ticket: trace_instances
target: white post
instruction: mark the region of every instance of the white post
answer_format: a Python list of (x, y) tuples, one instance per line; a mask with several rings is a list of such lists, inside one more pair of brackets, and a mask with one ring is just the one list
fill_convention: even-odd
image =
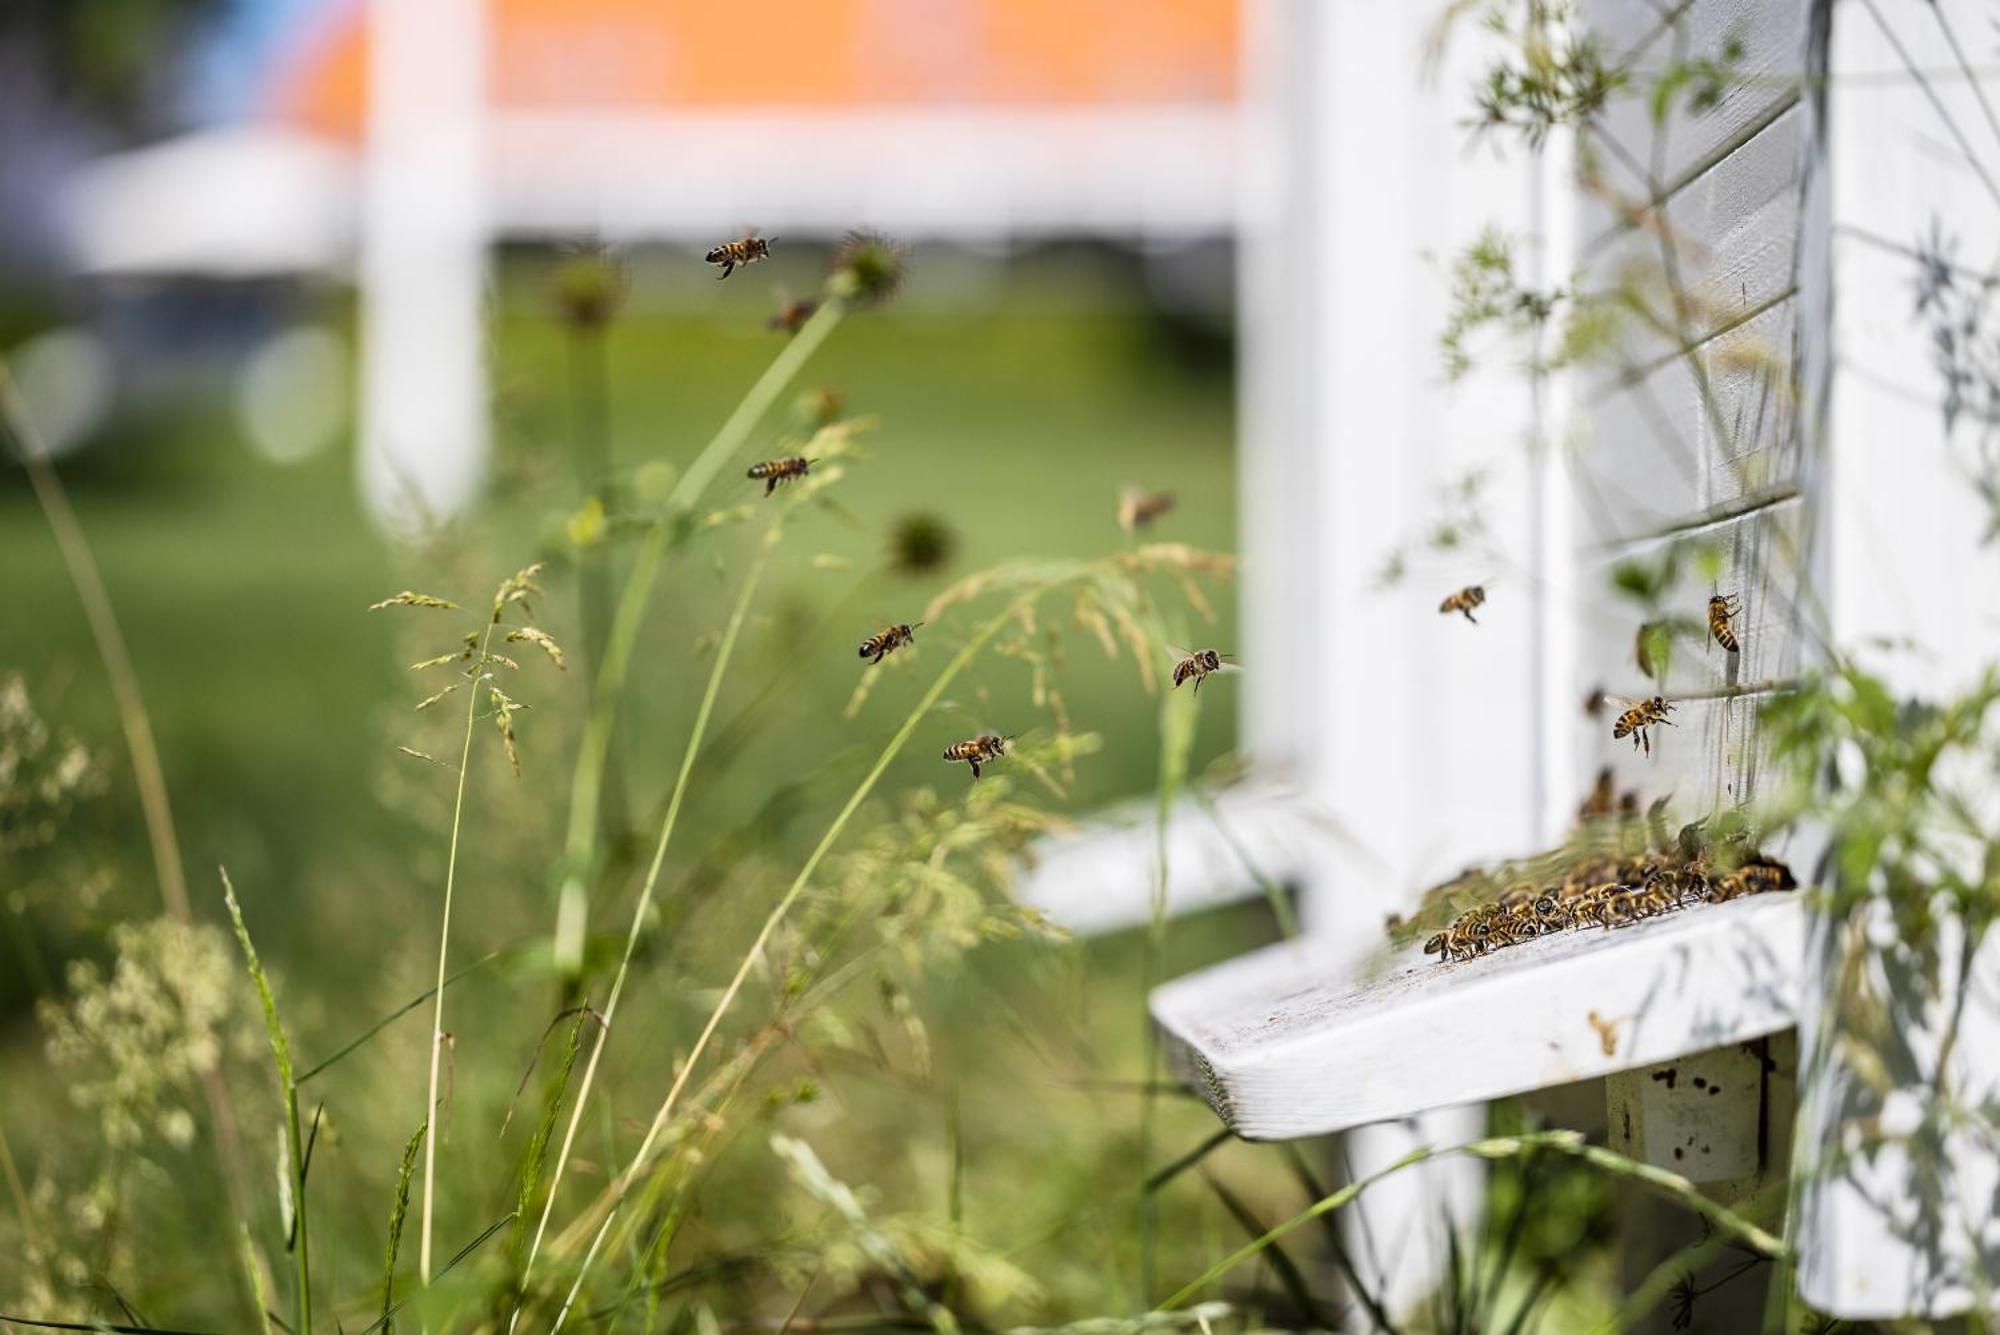
[[(1919, 250), (1941, 242), (1961, 301), (2000, 255), (2000, 80), (1990, 71), (1991, 9), (1967, 0), (1912, 6), (1819, 3), (1825, 98), (1808, 202), (1808, 251), (1800, 288), (1809, 304), (1806, 393), (1826, 461), (1821, 494), (1823, 577), (1833, 641), (1884, 673), (1896, 691), (1936, 699), (1965, 688), (2000, 655), (2000, 550), (1984, 538), (1993, 515), (1968, 482), (1979, 469), (1972, 442), (1991, 425), (1944, 423), (1943, 380), (1930, 324), (1913, 310)], [(2000, 939), (1989, 935), (1965, 977), (1953, 964), (1962, 930), (1950, 919), (1940, 930), (1941, 996), (1936, 999), (1898, 962), (1896, 929), (1883, 913), (1843, 924), (1820, 920), (1808, 953), (1819, 979), (1805, 988), (1800, 1045), (1799, 1284), (1812, 1306), (1844, 1318), (1943, 1317), (1988, 1305), (2000, 1276), (2000, 1231), (1993, 1212), (2000, 1176), (1991, 1125), (1943, 1121), (1936, 1072), (1955, 997), (1966, 997), (1944, 1083), (1974, 1123), (2000, 1098)], [(1886, 1001), (1895, 1040), (1864, 1067), (1836, 1039), (1854, 1021), (1847, 953), (1861, 958), (1861, 984)], [(1920, 653), (1868, 653), (1876, 637), (1920, 644)], [(1980, 76), (1964, 78), (1953, 38)]]
[(484, 187), (487, 170), (482, 132), (485, 0), (370, 0), (369, 17), (368, 120), (360, 235), (361, 339), (360, 484), (376, 515), (392, 528), (407, 531), (451, 514), (472, 499), (482, 478), (487, 449), (487, 396), (481, 308), (485, 241)]
[[(1482, 40), (1476, 24), (1462, 25), (1438, 70), (1424, 70), (1437, 10), (1402, 0), (1270, 0), (1250, 7), (1249, 115), (1270, 154), (1251, 158), (1242, 246), (1243, 527), (1245, 551), (1246, 740), (1260, 759), (1288, 763), (1309, 798), (1359, 844), (1324, 848), (1308, 875), (1302, 917), (1331, 974), (1355, 968), (1381, 938), (1384, 917), (1468, 862), (1532, 848), (1541, 816), (1535, 625), (1542, 585), (1530, 533), (1532, 477), (1522, 462), (1534, 410), (1511, 349), (1461, 385), (1446, 385), (1438, 337), (1447, 312), (1448, 262), (1490, 225), (1532, 250), (1537, 164), (1467, 143), (1465, 98)], [(1482, 1179), (1476, 1165), (1448, 1161), (1385, 1180), (1349, 1216), (1353, 1252), (1393, 1310), (1425, 1296), (1445, 1264), (1439, 1219), (1476, 1220)], [(1490, 472), (1481, 508), (1501, 550), (1419, 562), (1410, 579), (1386, 588), (1377, 579), (1393, 552), (1438, 517), (1443, 489), (1478, 467)], [(1351, 1132), (1346, 1146), (1353, 1172), (1367, 1173), (1421, 1143), (1448, 1144), (1478, 1134), (1484, 1112), (1475, 1106)], [(1491, 598), (1476, 627), (1436, 611), (1446, 591), (1483, 581)]]

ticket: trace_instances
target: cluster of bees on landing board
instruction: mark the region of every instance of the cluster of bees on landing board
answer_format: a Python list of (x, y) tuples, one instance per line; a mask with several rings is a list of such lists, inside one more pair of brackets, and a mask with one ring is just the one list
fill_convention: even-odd
[[(1579, 812), (1580, 834), (1569, 846), (1550, 855), (1489, 870), (1475, 868), (1427, 893), (1414, 921), (1437, 923), (1446, 912), (1455, 915), (1424, 942), (1423, 952), (1450, 963), (1575, 927), (1622, 927), (1700, 903), (1721, 903), (1753, 894), (1794, 889), (1797, 883), (1787, 864), (1751, 848), (1740, 829), (1721, 841), (1708, 840), (1699, 821), (1668, 838), (1664, 817), (1667, 798), (1654, 803), (1641, 823), (1637, 792), (1616, 793), (1611, 769), (1604, 768)], [(1627, 738), (1650, 755), (1651, 728), (1672, 723), (1673, 702), (1656, 695), (1646, 699), (1622, 700), (1611, 730), (1615, 739)], [(1738, 595), (1717, 593), (1707, 600), (1707, 634), (1728, 654), (1740, 653), (1740, 642), (1732, 623), (1742, 609)], [(1473, 584), (1448, 595), (1439, 605), (1439, 614), (1458, 614), (1477, 625), (1473, 612), (1486, 602), (1486, 588)], [(1595, 717), (1612, 697), (1596, 691), (1584, 708)], [(1639, 654), (1641, 670), (1648, 670), (1647, 629), (1641, 628)], [(1391, 918), (1392, 935), (1402, 929), (1401, 919)], [(1614, 832), (1607, 841), (1602, 834), (1608, 824)]]
[[(1128, 488), (1120, 495), (1117, 522), (1130, 534), (1147, 527), (1174, 509), (1175, 497), (1170, 493)], [(1212, 649), (1192, 650), (1169, 645), (1175, 664), (1171, 675), (1175, 689), (1192, 680), (1198, 695), (1201, 683), (1211, 675), (1239, 670), (1231, 657)], [(945, 762), (967, 764), (975, 781), (982, 775), (982, 766), (1006, 755), (1011, 738), (990, 731), (948, 746), (941, 756)], [(728, 278), (735, 270), (770, 257), (771, 240), (752, 233), (707, 251), (705, 261), (722, 268), (717, 281)], [(797, 455), (757, 462), (746, 471), (749, 480), (764, 482), (764, 495), (769, 498), (779, 486), (809, 475), (815, 459)], [(874, 667), (899, 649), (914, 644), (914, 632), (923, 622), (893, 624), (861, 641), (857, 655)], [(795, 333), (816, 308), (814, 302), (787, 299), (770, 322), (770, 328)]]
[[(1616, 701), (1622, 708), (1613, 725), (1613, 739), (1633, 738), (1634, 749), (1642, 749), (1650, 757), (1652, 727), (1673, 725), (1674, 703), (1659, 695), (1638, 699), (1609, 696), (1600, 691), (1593, 693), (1585, 709), (1594, 716), (1606, 701)], [(1706, 624), (1709, 635), (1728, 654), (1740, 653), (1740, 642), (1731, 622), (1741, 611), (1740, 597), (1732, 593), (1711, 595), (1707, 602)], [(1442, 615), (1459, 614), (1474, 624), (1478, 624), (1472, 612), (1484, 604), (1487, 595), (1483, 585), (1474, 584), (1451, 593), (1442, 600), (1437, 611)], [(1651, 676), (1648, 646), (1650, 624), (1640, 629), (1637, 656), (1642, 672)]]
[(1611, 770), (1606, 767), (1579, 812), (1580, 832), (1568, 847), (1546, 856), (1487, 869), (1475, 868), (1429, 891), (1416, 917), (1419, 922), (1459, 909), (1444, 927), (1424, 941), (1423, 952), (1451, 963), (1556, 932), (1582, 927), (1620, 928), (1700, 903), (1722, 903), (1749, 895), (1794, 889), (1797, 884), (1789, 866), (1752, 848), (1740, 828), (1717, 840), (1707, 838), (1702, 821), (1687, 826), (1669, 838), (1664, 820), (1665, 798), (1654, 803), (1641, 822), (1636, 791), (1615, 796)]

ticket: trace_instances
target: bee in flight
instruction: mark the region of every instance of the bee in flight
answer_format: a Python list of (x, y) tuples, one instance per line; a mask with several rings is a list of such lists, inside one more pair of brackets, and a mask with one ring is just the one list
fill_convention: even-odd
[(1740, 648), (1738, 639), (1730, 624), (1731, 619), (1741, 611), (1740, 597), (1733, 594), (1717, 594), (1709, 598), (1707, 608), (1707, 621), (1708, 629), (1715, 642), (1730, 654), (1738, 653)]
[(913, 630), (924, 623), (920, 621), (916, 623), (893, 625), (866, 639), (859, 645), (859, 657), (871, 660), (871, 665), (879, 664), (886, 655), (903, 646), (913, 643)]
[(968, 763), (975, 781), (981, 776), (981, 765), (1006, 754), (1008, 739), (994, 733), (988, 732), (971, 739), (955, 743), (944, 750), (942, 757), (947, 763)]
[(809, 298), (796, 298), (786, 297), (780, 303), (774, 314), (767, 319), (766, 326), (769, 330), (795, 334), (818, 309), (819, 303)]
[(723, 266), (718, 281), (727, 278), (736, 266), (749, 264), (769, 257), (771, 240), (756, 236), (753, 230), (741, 239), (725, 243), (708, 251), (705, 257), (707, 263)]
[(1226, 656), (1211, 649), (1197, 651), (1170, 644), (1168, 649), (1176, 660), (1172, 673), (1173, 684), (1176, 689), (1190, 679), (1194, 681), (1197, 696), (1203, 681), (1212, 674), (1240, 671), (1240, 667)]
[(1667, 715), (1675, 709), (1673, 704), (1656, 695), (1649, 699), (1624, 702), (1627, 706), (1613, 725), (1613, 739), (1622, 739), (1628, 735), (1633, 737), (1635, 750), (1643, 744), (1646, 754), (1650, 756), (1650, 728), (1656, 725), (1673, 725)]
[(1118, 521), (1121, 528), (1130, 534), (1146, 528), (1172, 510), (1175, 504), (1175, 496), (1170, 492), (1148, 492), (1140, 487), (1126, 487), (1119, 498)]
[(1438, 610), (1440, 614), (1461, 613), (1470, 622), (1478, 624), (1472, 612), (1482, 605), (1487, 597), (1483, 585), (1470, 585), (1447, 596), (1440, 604)]
[(814, 460), (802, 457), (788, 457), (756, 463), (747, 470), (747, 477), (754, 480), (763, 480), (766, 484), (765, 496), (770, 496), (779, 484), (807, 475)]

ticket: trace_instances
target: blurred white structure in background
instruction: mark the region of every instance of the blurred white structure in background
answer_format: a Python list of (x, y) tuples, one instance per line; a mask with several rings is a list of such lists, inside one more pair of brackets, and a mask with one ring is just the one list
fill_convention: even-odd
[(371, 57), (360, 237), (361, 353), (360, 467), (362, 487), (377, 516), (406, 531), (454, 514), (474, 499), (485, 473), (489, 424), (482, 302), (492, 216), (487, 208), (485, 55), (488, 40), (485, 0), (370, 0), (368, 7)]
[(352, 261), (358, 168), (343, 146), (308, 133), (277, 125), (251, 124), (210, 129), (85, 164), (68, 183), (63, 204), (81, 273), (98, 276), (255, 278), (300, 274), (346, 274)]
[(616, 242), (663, 240), (704, 248), (743, 227), (799, 241), (872, 226), (911, 241), (993, 242), (1084, 234), (1152, 245), (1228, 237), (1236, 223), (1237, 112), (1232, 61), (1236, 0), (1186, 0), (1164, 11), (1138, 0), (1099, 0), (1091, 29), (1076, 31), (1061, 0), (968, 0), (918, 7), (864, 0), (780, 0), (757, 11), (754, 41), (735, 23), (632, 0), (367, 0), (350, 14), (331, 6), (300, 24), (310, 36), (271, 73), (277, 123), (212, 130), (100, 161), (82, 172), (70, 197), (85, 272), (105, 276), (354, 274), (362, 291), (360, 483), (374, 510), (392, 528), (451, 514), (477, 493), (487, 451), (482, 297), (490, 248), (500, 240), (597, 235)]

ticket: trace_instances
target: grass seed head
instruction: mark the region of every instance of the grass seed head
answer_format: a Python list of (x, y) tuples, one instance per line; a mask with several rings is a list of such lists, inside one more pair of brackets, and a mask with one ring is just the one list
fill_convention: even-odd
[(856, 230), (848, 233), (835, 254), (829, 287), (833, 294), (860, 306), (878, 306), (892, 299), (900, 288), (906, 272), (906, 249), (879, 232)]
[(509, 631), (505, 638), (509, 642), (527, 642), (541, 649), (559, 669), (566, 670), (566, 660), (564, 652), (557, 642), (543, 630), (532, 626), (526, 626)]
[(393, 607), (408, 607), (453, 610), (461, 610), (458, 604), (442, 598), (409, 590), (405, 590), (390, 597), (371, 605), (369, 610), (381, 610)]

